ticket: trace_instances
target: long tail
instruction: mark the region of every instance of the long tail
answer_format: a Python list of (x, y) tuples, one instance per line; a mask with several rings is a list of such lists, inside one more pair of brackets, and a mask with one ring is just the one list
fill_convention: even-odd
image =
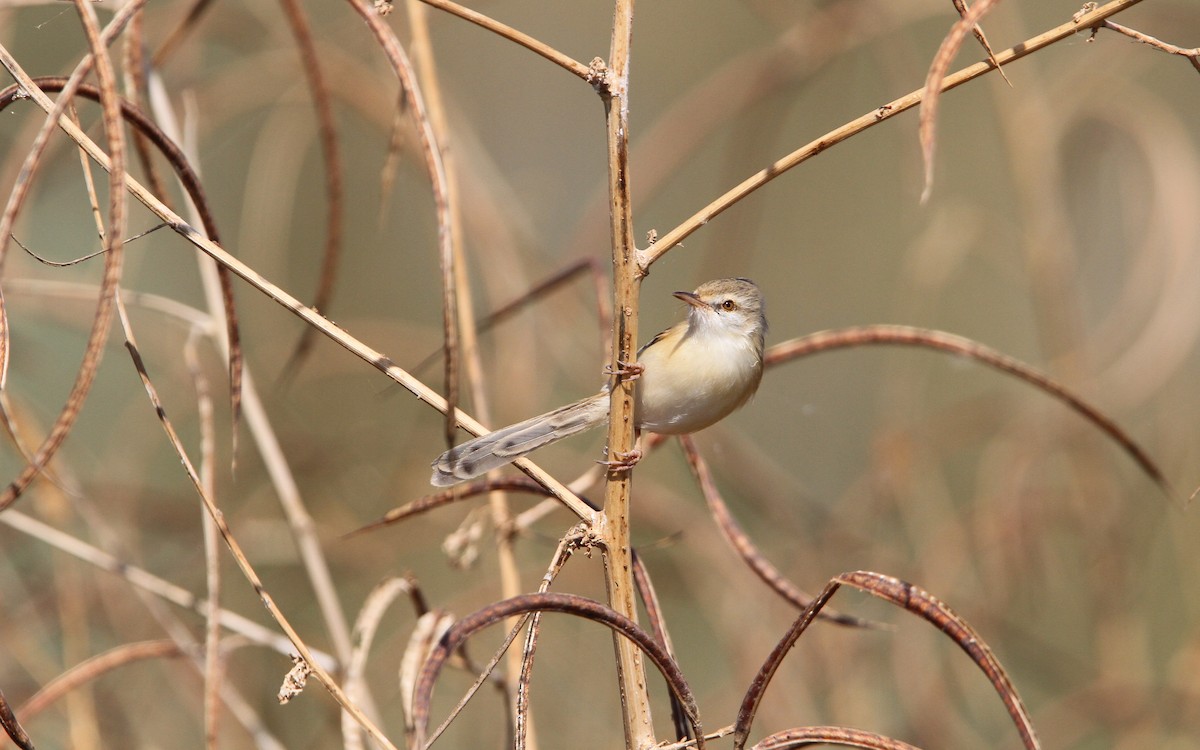
[(609, 396), (605, 391), (544, 414), (481, 436), (446, 451), (433, 462), (432, 486), (449, 486), (475, 477), (511, 462), (536, 449), (605, 422), (608, 414)]

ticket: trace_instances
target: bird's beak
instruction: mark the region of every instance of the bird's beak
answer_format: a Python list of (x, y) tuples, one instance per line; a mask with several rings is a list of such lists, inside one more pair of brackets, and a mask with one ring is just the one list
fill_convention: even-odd
[(706, 308), (707, 306), (694, 292), (680, 291), (676, 291), (672, 295), (691, 306), (698, 308)]

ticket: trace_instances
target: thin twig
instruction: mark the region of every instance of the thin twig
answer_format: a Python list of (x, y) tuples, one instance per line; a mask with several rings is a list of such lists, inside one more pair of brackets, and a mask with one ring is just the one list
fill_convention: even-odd
[(198, 495), (219, 531), (244, 577), (251, 586), (268, 612), (288, 637), (307, 666), (341, 707), (351, 714), (368, 733), (385, 748), (396, 750), (394, 746), (377, 726), (346, 695), (330, 673), (316, 661), (310, 649), (290, 623), (267, 590), (226, 523), (222, 513), (206, 490), (171, 423), (144, 366), (122, 305), (118, 296), (117, 307), (126, 338), (126, 345), (143, 385), (165, 431)]
[[(215, 243), (168, 208), (135, 179), (126, 174), (126, 189), (182, 237), (225, 267), (346, 349), (384, 374), (439, 411), (446, 412), (449, 408), (444, 398), (379, 352), (371, 348), (338, 326), (303, 304), (295, 297), (273, 283)], [(597, 518), (595, 511), (554, 478), (527, 459), (521, 458), (513, 464), (550, 490), (568, 507), (582, 519), (591, 523)], [(24, 90), (47, 112), (55, 106), (5, 48), (0, 44), (0, 63), (10, 71)], [(105, 169), (109, 168), (109, 158), (90, 138), (67, 120), (62, 119), (59, 126), (74, 140), (87, 150), (90, 156)], [(487, 432), (486, 428), (459, 408), (454, 413), (459, 426), (476, 436)]]
[(369, 27), (397, 77), (407, 112), (414, 122), (430, 185), (436, 215), (438, 258), (441, 272), (445, 357), (445, 400), (448, 405), (445, 414), (445, 437), (448, 446), (453, 446), (458, 421), (455, 416), (459, 388), (458, 358), (459, 336), (454, 224), (452, 218), (452, 206), (456, 199), (445, 168), (439, 143), (431, 121), (423, 93), (410, 60), (394, 32), (365, 0), (347, 0)]
[(554, 48), (526, 34), (493, 19), (483, 14), (447, 0), (420, 0), (422, 2), (457, 16), (477, 25), (532, 51), (580, 78), (590, 82), (591, 71), (589, 67), (573, 59)]
[[(94, 381), (104, 350), (112, 315), (113, 293), (120, 278), (126, 217), (124, 145), (114, 71), (105, 46), (127, 21), (140, 2), (132, 2), (117, 14), (103, 33), (99, 30), (95, 10), (86, 0), (76, 0), (76, 6), (84, 26), (91, 54), (85, 61), (89, 63), (93, 60), (100, 85), (103, 119), (110, 152), (109, 226), (105, 235), (105, 266), (96, 310), (82, 360), (70, 393), (51, 429), (33, 456), (0, 495), (0, 511), (11, 505), (51, 459), (65, 440)], [(0, 264), (15, 220), (53, 124), (71, 122), (62, 114), (71, 97), (65, 92), (58, 104), (51, 105), (46, 111), (59, 113), (48, 118), (39, 136), (40, 141), (30, 150), (17, 185), (13, 188), (0, 223)], [(80, 77), (87, 66), (82, 61), (75, 70)], [(2, 334), (7, 338), (8, 332), (6, 323)], [(9, 348), (5, 345), (2, 352), (7, 355)], [(0, 369), (7, 369), (6, 361)]]
[[(652, 264), (693, 233), (730, 207), (780, 175), (824, 151), (867, 129), (919, 105), (922, 100), (922, 88), (881, 106), (827, 133), (760, 170), (704, 207), (638, 254), (642, 272), (647, 274)], [(966, 67), (942, 79), (940, 91), (948, 91), (993, 71), (996, 65), (1003, 66), (1075, 35), (1137, 4), (1143, 0), (1115, 0), (1079, 15), (1069, 21), (995, 54), (995, 61), (982, 61)]]
[[(299, 0), (281, 0), (284, 13), (297, 44), (302, 66), (317, 117), (319, 140), (324, 167), (324, 204), (326, 208), (326, 235), (318, 286), (313, 297), (312, 307), (327, 314), (333, 295), (342, 246), (343, 202), (343, 166), (338, 144), (337, 127), (333, 112), (331, 92), (323, 72), (308, 18)], [(317, 332), (310, 327), (305, 327), (284, 369), (285, 377), (291, 377), (309, 352)]]
[(1196, 69), (1200, 72), (1200, 47), (1185, 48), (1162, 41), (1152, 36), (1106, 19), (1103, 23), (1104, 28), (1123, 34), (1131, 38), (1170, 54), (1179, 55), (1187, 58)]

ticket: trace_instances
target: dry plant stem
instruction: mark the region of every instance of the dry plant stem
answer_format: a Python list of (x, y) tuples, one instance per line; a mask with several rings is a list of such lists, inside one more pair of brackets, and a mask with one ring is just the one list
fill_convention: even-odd
[[(536, 750), (536, 743), (532, 738), (530, 730), (532, 723), (529, 702), (533, 663), (541, 621), (541, 611), (523, 617), (512, 629), (515, 634), (527, 621), (528, 627), (522, 651), (518, 656), (515, 710), (514, 715), (514, 750)], [(578, 525), (560, 538), (551, 562), (539, 585), (538, 592), (543, 593), (547, 591), (573, 553), (587, 536), (587, 529)]]
[[(126, 200), (123, 185), (125, 174), (124, 141), (114, 73), (93, 7), (85, 0), (76, 0), (76, 6), (83, 24), (100, 86), (103, 121), (110, 151), (110, 182), (109, 225), (103, 241), (106, 250), (104, 271), (95, 315), (80, 367), (68, 398), (50, 430), (33, 457), (0, 495), (0, 511), (11, 505), (50, 460), (66, 438), (91, 387), (103, 353), (112, 316), (113, 294), (120, 277), (126, 216)], [(41, 153), (32, 149), (0, 221), (0, 263), (14, 221)], [(128, 20), (129, 14), (119, 14), (108, 27), (113, 34)], [(8, 339), (6, 312), (0, 319), (6, 324), (0, 335)], [(59, 108), (57, 119), (68, 122)], [(64, 94), (61, 104), (64, 108), (70, 98)], [(48, 135), (51, 126), (48, 121), (42, 132)], [(6, 370), (8, 363), (2, 363), (0, 371)], [(44, 136), (39, 147), (44, 148)]]
[[(134, 126), (136, 134), (149, 140), (169, 162), (192, 202), (199, 219), (196, 223), (203, 226), (212, 241), (219, 242), (217, 227), (199, 179), (181, 150), (147, 115), (126, 99), (120, 98), (119, 102), (122, 115), (127, 124)], [(230, 271), (220, 266), (216, 282), (206, 279), (206, 292), (210, 298), (210, 306), (218, 320), (224, 320), (224, 333), (227, 343), (222, 343), (224, 350), (222, 356), (228, 361), (232, 418), (233, 444), (236, 449), (237, 425), (242, 395), (243, 360)], [(100, 102), (100, 90), (88, 84), (73, 84), (71, 79), (52, 77), (33, 78), (33, 84), (44, 91), (61, 91), (63, 95), (80, 96)], [(29, 86), (18, 83), (6, 88), (0, 96), (0, 108), (9, 106)], [(208, 287), (215, 289), (219, 285), (219, 296)], [(158, 183), (156, 173), (151, 173)]]
[(1033, 385), (1071, 408), (1097, 427), (1119, 445), (1160, 488), (1170, 498), (1178, 496), (1149, 454), (1108, 416), (1046, 375), (1016, 359), (967, 338), (941, 331), (894, 325), (873, 325), (843, 329), (822, 331), (774, 345), (765, 353), (764, 364), (769, 367), (816, 352), (872, 344), (886, 344), (920, 346), (969, 357), (1000, 371), (1013, 375)]
[[(686, 459), (699, 485), (713, 519), (722, 535), (735, 552), (757, 577), (777, 594), (798, 609), (803, 610), (811, 604), (813, 597), (796, 586), (771, 564), (736, 521), (722, 498), (708, 465), (700, 453), (691, 435), (682, 435), (679, 440)], [(822, 609), (817, 616), (840, 625), (869, 628), (880, 626), (860, 618)]]
[[(423, 668), (414, 703), (414, 715), (416, 719), (415, 747), (424, 749), (430, 744), (425, 739), (433, 689), (442, 667), (453, 652), (473, 634), (495, 623), (516, 615), (540, 611), (565, 613), (598, 622), (630, 640), (652, 661), (666, 680), (669, 688), (684, 705), (697, 737), (703, 735), (694, 698), (679, 667), (653, 637), (629, 619), (598, 602), (577, 595), (548, 592), (524, 595), (492, 604), (458, 621), (444, 636)], [(704, 743), (699, 741), (698, 746), (702, 750)]]
[(957, 644), (975, 663), (985, 675), (1003, 702), (1027, 750), (1036, 750), (1041, 747), (1029, 715), (1009, 677), (990, 648), (971, 626), (942, 602), (925, 590), (896, 578), (868, 571), (856, 571), (842, 574), (833, 580), (853, 587), (889, 602), (919, 616), (936, 627)]
[[(512, 300), (500, 306), (477, 322), (476, 333), (481, 334), (499, 325), (517, 313), (555, 291), (581, 273), (590, 272), (597, 300), (601, 351), (606, 351), (610, 342), (609, 335), (611, 318), (610, 303), (607, 294), (607, 289), (600, 271), (600, 261), (592, 256), (580, 260), (546, 278)], [(421, 373), (441, 354), (439, 350), (429, 355), (411, 369), (415, 373)]]
[(591, 71), (587, 66), (534, 38), (478, 12), (447, 0), (419, 0), (426, 4), (457, 16), (477, 25), (530, 50), (586, 81), (590, 81)]
[[(372, 644), (379, 625), (388, 606), (399, 596), (408, 595), (415, 603), (413, 579), (405, 577), (391, 577), (376, 585), (367, 596), (356, 618), (353, 631), (353, 649), (346, 663), (344, 681), (348, 698), (358, 703), (366, 694), (365, 669)], [(342, 712), (342, 729), (344, 745), (348, 750), (357, 750), (363, 746), (361, 732), (348, 713)], [(417, 617), (424, 614), (418, 605)]]
[[(207, 602), (188, 591), (108, 553), (11, 508), (0, 515), (0, 522), (27, 535), (105, 571), (121, 577), (131, 585), (182, 608), (187, 609), (203, 617), (207, 615), (208, 607)], [(293, 652), (290, 642), (276, 633), (237, 613), (227, 610), (219, 610), (219, 620), (222, 626), (254, 643), (265, 646), (285, 655)], [(314, 657), (327, 669), (335, 669), (337, 662), (332, 655), (314, 650)]]
[(830, 581), (799, 615), (789, 630), (773, 649), (754, 678), (743, 700), (735, 723), (734, 738), (734, 750), (742, 750), (748, 738), (748, 734), (759, 705), (772, 678), (788, 652), (840, 586), (836, 579)]
[(152, 60), (153, 67), (159, 68), (190, 32), (194, 30), (204, 12), (212, 5), (212, 0), (194, 0), (185, 17), (172, 31), (160, 45), (153, 55)]
[[(671, 657), (675, 658), (673, 647), (662, 612), (662, 608), (648, 570), (635, 550), (631, 550), (634, 581), (641, 601), (645, 609), (655, 638), (664, 648)], [(677, 737), (688, 738), (689, 725), (683, 707), (672, 694), (671, 707), (672, 721)]]
[[(200, 520), (202, 526), (208, 602), (205, 615), (204, 690), (204, 722), (206, 747), (213, 750), (217, 747), (218, 733), (219, 697), (223, 668), (220, 650), (220, 603), (221, 581), (219, 536), (213, 522), (205, 513)], [(196, 331), (193, 329), (184, 345), (184, 360), (192, 380), (197, 400), (197, 412), (200, 436), (200, 479), (207, 493), (215, 497), (215, 459), (216, 441), (213, 421), (214, 411), (208, 382), (203, 373), (196, 347)]]
[[(454, 277), (462, 355), (467, 385), (475, 411), (482, 421), (491, 422), (490, 410), (485, 386), (486, 380), (479, 354), (478, 332), (462, 241), (461, 201), (452, 199), (459, 194), (455, 160), (430, 37), (425, 8), (416, 0), (408, 0), (407, 5), (412, 33), (412, 48), (422, 86), (426, 96), (429, 118), (446, 174), (446, 189), (449, 201)], [(512, 514), (506, 494), (498, 490), (489, 493), (488, 498), (493, 526), (497, 533), (496, 548), (503, 599), (515, 596), (523, 591), (513, 548), (514, 536), (510, 533)], [(517, 674), (521, 666), (520, 655), (512, 650), (508, 655), (508, 674)]]
[[(528, 618), (527, 615), (518, 619), (516, 625), (512, 628), (488, 661), (481, 669), (473, 670), (479, 673), (475, 680), (439, 727), (431, 734), (425, 743), (426, 747), (433, 744), (449, 727), (485, 682), (491, 679), (498, 681), (493, 674), (495, 669), (519, 634)], [(500, 684), (500, 688), (505, 694), (505, 700), (511, 702), (506, 681)], [(435, 641), (439, 641), (454, 624), (451, 617), (451, 621)], [(419, 664), (420, 670), (416, 676), (418, 681), (424, 669), (425, 661)], [(510, 739), (512, 735), (513, 722), (509, 721)], [(460, 656), (464, 647), (460, 646)], [(469, 665), (465, 657), (463, 661)], [(509, 715), (510, 720), (514, 717)]]
[[(931, 195), (933, 183), (934, 151), (936, 144), (936, 115), (945, 72), (961, 47), (969, 30), (978, 36), (982, 35), (978, 25), (979, 20), (998, 4), (1001, 0), (977, 0), (975, 5), (961, 14), (959, 21), (954, 24), (941, 43), (929, 68), (923, 90), (919, 118), (919, 136), (924, 168), (924, 185), (920, 200), (923, 205)], [(1002, 71), (988, 49), (990, 61), (995, 68)]]
[(820, 594), (800, 615), (770, 653), (753, 680), (742, 702), (735, 725), (735, 750), (742, 750), (747, 740), (750, 727), (767, 688), (786, 655), (812, 622), (819, 611), (842, 585), (848, 585), (885, 600), (923, 618), (951, 638), (975, 663), (989, 680), (1005, 705), (1027, 750), (1038, 750), (1040, 746), (1028, 714), (1006, 673), (990, 649), (969, 624), (932, 595), (920, 588), (895, 578), (867, 571), (857, 571), (842, 574), (830, 580)]
[[(126, 189), (181, 236), (225, 267), (349, 351), (373, 366), (418, 397), (440, 411), (447, 412), (448, 406), (444, 398), (379, 352), (372, 349), (277, 286), (213, 242), (167, 207), (135, 179), (126, 174)], [(561, 483), (526, 459), (520, 459), (514, 464), (548, 489), (582, 519), (590, 523), (595, 521), (596, 513)], [(54, 104), (37, 86), (5, 48), (0, 44), (0, 62), (17, 78), (18, 82), (43, 109), (50, 111)], [(59, 121), (61, 128), (87, 151), (90, 156), (105, 169), (109, 169), (109, 158), (89, 137), (64, 118)], [(475, 435), (486, 433), (487, 429), (461, 410), (455, 410), (456, 419), (463, 428)]]
[[(1000, 74), (1011, 88), (1012, 85), (1005, 72), (996, 62), (994, 53), (981, 26), (976, 23), (971, 30), (976, 39), (987, 54), (989, 59), (995, 66)], [(965, 0), (953, 0), (954, 7), (961, 17), (965, 16), (969, 12)]]
[(445, 399), (448, 407), (445, 411), (445, 436), (448, 447), (454, 445), (457, 422), (454, 414), (458, 401), (458, 351), (459, 339), (453, 227), (451, 206), (455, 198), (451, 191), (441, 153), (422, 92), (408, 57), (392, 30), (365, 0), (347, 0), (370, 28), (396, 75), (401, 88), (401, 95), (415, 124), (430, 183), (438, 230), (438, 255), (442, 278), (445, 354)]
[(920, 750), (909, 743), (862, 730), (835, 726), (811, 726), (786, 730), (770, 735), (754, 745), (752, 750), (786, 750), (817, 745), (832, 745), (861, 748), (868, 750)]
[[(518, 749), (526, 747), (526, 728), (529, 718), (526, 705), (529, 673), (531, 669), (533, 649), (530, 644), (535, 638), (541, 612), (534, 612), (510, 619), (509, 632), (471, 686), (437, 729), (430, 734), (426, 744), (431, 746), (458, 716), (482, 685), (490, 676), (526, 624), (530, 625), (523, 651), (518, 656), (518, 671), (520, 676), (517, 685), (517, 696), (514, 700), (515, 709), (512, 715), (513, 746)], [(538, 593), (545, 593), (586, 533), (585, 528), (577, 527), (569, 531), (560, 539), (550, 565), (539, 586)], [(507, 690), (507, 682), (501, 686)]]
[(1168, 53), (1185, 57), (1200, 72), (1200, 47), (1189, 48), (1183, 48), (1176, 45), (1164, 42), (1154, 37), (1131, 28), (1109, 21), (1105, 21), (1103, 27), (1119, 33)]
[(253, 588), (264, 606), (295, 647), (300, 656), (341, 707), (351, 714), (368, 733), (385, 748), (395, 750), (394, 746), (376, 725), (348, 698), (334, 679), (315, 659), (311, 651), (277, 606), (250, 563), (225, 521), (223, 514), (212, 499), (183, 447), (147, 374), (123, 308), (118, 297), (117, 305), (126, 339), (126, 345), (143, 385), (164, 429), (198, 495), (219, 531), (243, 575)]
[[(284, 511), (338, 658), (345, 662), (350, 652), (349, 629), (311, 516), (304, 505), (296, 481), (268, 418), (251, 373), (242, 371), (240, 348), (237, 344), (237, 328), (228, 271), (197, 254), (198, 267), (211, 320), (226, 322), (210, 336), (222, 356), (230, 361), (232, 387), (239, 394), (234, 403), (244, 404), (246, 423)], [(186, 190), (193, 221), (203, 226), (210, 240), (216, 240), (217, 229), (199, 181), (187, 158), (162, 130), (134, 117), (134, 122), (147, 133), (173, 165)], [(163, 127), (178, 132), (173, 111), (164, 97), (152, 94), (151, 98)]]
[[(896, 99), (833, 130), (761, 170), (713, 201), (645, 249), (638, 252), (638, 261), (644, 275), (654, 262), (716, 216), (781, 174), (862, 131), (874, 126), (920, 104), (922, 100), (922, 89)], [(1070, 21), (995, 54), (995, 65), (990, 61), (977, 62), (942, 79), (939, 91), (948, 91), (988, 73), (997, 65), (1003, 66), (1102, 23), (1108, 18), (1138, 4), (1142, 0), (1114, 0), (1104, 5), (1078, 15)]]
[[(693, 739), (690, 739), (673, 743), (659, 744), (654, 750), (684, 750), (697, 747), (697, 740)], [(732, 734), (734, 730), (733, 725), (729, 725), (704, 735), (704, 741), (709, 741), (726, 737)]]
[(122, 644), (73, 666), (44, 685), (20, 707), (21, 714), (28, 720), (40, 714), (64, 696), (78, 688), (95, 680), (116, 669), (139, 661), (180, 657), (186, 655), (175, 641), (165, 639)]
[(32, 740), (18, 721), (2, 691), (0, 691), (0, 724), (4, 729), (9, 737), (23, 750), (33, 750), (34, 746)]
[[(325, 245), (318, 286), (313, 298), (312, 307), (327, 313), (333, 294), (341, 252), (343, 212), (343, 166), (337, 143), (337, 128), (333, 113), (331, 93), (324, 76), (308, 18), (298, 0), (281, 0), (283, 10), (298, 46), (303, 69), (316, 113), (320, 146), (324, 164), (326, 223)], [(306, 327), (290, 359), (288, 373), (301, 363), (310, 349), (316, 333), (312, 328)]]
[[(636, 353), (640, 272), (634, 240), (628, 157), (629, 131), (628, 87), (634, 0), (616, 0), (609, 62), (597, 87), (605, 104), (614, 292), (612, 371), (621, 372), (621, 363), (634, 361)], [(615, 611), (636, 624), (637, 614), (630, 544), (630, 506), (632, 490), (632, 471), (609, 472), (602, 525), (598, 530), (604, 552), (608, 604)], [(639, 750), (656, 744), (642, 653), (629, 641), (614, 633), (618, 680), (624, 723), (626, 749)], [(610, 457), (630, 454), (635, 447), (633, 383), (615, 376), (610, 395), (608, 449)]]
[[(124, 83), (123, 92), (125, 100), (136, 107), (141, 107), (146, 86), (147, 65), (146, 56), (146, 44), (144, 28), (144, 13), (138, 12), (133, 18), (123, 39), (123, 53), (122, 70)], [(147, 137), (136, 129), (133, 134), (133, 143), (139, 164), (152, 192), (166, 199), (168, 195), (168, 191), (159, 169), (152, 158), (151, 145)]]

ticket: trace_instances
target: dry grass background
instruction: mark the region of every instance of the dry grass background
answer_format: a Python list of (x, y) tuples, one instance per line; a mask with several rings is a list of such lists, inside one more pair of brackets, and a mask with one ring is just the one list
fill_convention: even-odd
[[(1047, 748), (1195, 748), (1200, 731), (1200, 524), (1185, 500), (1200, 481), (1200, 295), (1200, 78), (1190, 62), (1108, 30), (1075, 36), (1006, 67), (1011, 87), (993, 73), (947, 94), (939, 103), (934, 192), (924, 206), (916, 112), (883, 122), (775, 179), (664, 255), (642, 286), (642, 340), (679, 314), (668, 293), (721, 275), (751, 276), (765, 290), (773, 344), (822, 329), (883, 322), (947, 330), (1029, 362), (1104, 411), (1151, 455), (1172, 489), (1166, 493), (1093, 425), (1034, 387), (963, 358), (909, 347), (863, 347), (809, 357), (771, 368), (755, 401), (696, 440), (738, 522), (789, 580), (812, 592), (841, 571), (880, 570), (930, 590), (971, 623), (1007, 668)], [(324, 747), (344, 741), (337, 706), (317, 683), (283, 707), (274, 698), (291, 660), (253, 637), (222, 631), (219, 667), (202, 656), (207, 619), (33, 534), (30, 518), (199, 597), (213, 584), (211, 558), (220, 558), (220, 606), (278, 632), (227, 553), (207, 532), (196, 493), (156, 418), (115, 324), (93, 389), (52, 467), (0, 515), (0, 688), (38, 747), (166, 747), (211, 746)], [(460, 617), (504, 596), (492, 510), (478, 497), (348, 539), (342, 536), (427, 493), (428, 464), (444, 447), (443, 417), (335, 343), (317, 335), (305, 357), (292, 359), (306, 324), (241, 281), (235, 283), (244, 353), (284, 459), (265, 458), (243, 422), (233, 460), (226, 369), (193, 248), (167, 229), (127, 243), (121, 286), (147, 372), (194, 462), (210, 426), (212, 495), (270, 595), (311, 648), (336, 656), (371, 589), (388, 576), (411, 574), (429, 605)], [(530, 52), (451, 15), (428, 10), (429, 37), (458, 187), (471, 307), (480, 319), (581, 259), (592, 267), (480, 335), (479, 360), (493, 427), (590, 393), (601, 380), (609, 325), (597, 304), (611, 304), (603, 112), (591, 87)], [(665, 232), (748, 175), (835, 127), (921, 86), (939, 43), (957, 16), (951, 2), (642, 2), (637, 5), (630, 79), (630, 163), (636, 233)], [(282, 3), (216, 2), (205, 8), (151, 70), (202, 180), (228, 252), (300, 300), (311, 300), (319, 284), (330, 219), (328, 179), (310, 87)], [(360, 16), (341, 3), (306, 3), (313, 43), (331, 97), (342, 190), (337, 281), (322, 313), (435, 388), (443, 386), (438, 364), (422, 365), (444, 337), (434, 204), (409, 110), (397, 111), (397, 80)], [(820, 622), (803, 635), (768, 689), (751, 738), (809, 723), (854, 726), (928, 748), (1021, 746), (1002, 705), (971, 661), (930, 625), (858, 593), (841, 591), (832, 606), (895, 629), (854, 629)], [(669, 442), (636, 468), (631, 533), (654, 579), (677, 655), (710, 731), (731, 723), (754, 671), (798, 613), (747, 571), (720, 537), (678, 446)], [(4, 394), (20, 433), (35, 446), (54, 420), (75, 378), (95, 308), (104, 259), (49, 268), (10, 242), (2, 279), (11, 354)], [(614, 747), (622, 738), (611, 637), (593, 622), (547, 616), (532, 684), (533, 734), (539, 747)], [(75, 147), (57, 131), (12, 233), (29, 250), (60, 263), (100, 249)], [(67, 75), (88, 48), (72, 6), (8, 3), (0, 12), (0, 42), (30, 75)], [(603, 3), (481, 2), (474, 7), (583, 61), (607, 54), (612, 9)], [(398, 747), (405, 741), (398, 671), (417, 618), (401, 599), (382, 614), (365, 666), (368, 712)], [(1072, 3), (1009, 0), (983, 21), (996, 52), (1071, 19)], [(37, 691), (85, 660), (134, 643), (176, 639), (77, 688), (28, 721), (20, 706)], [(1182, 0), (1145, 0), (1113, 20), (1184, 48), (1199, 43), (1200, 7)], [(513, 550), (521, 591), (534, 591), (573, 515), (557, 508), (518, 533)], [(501, 747), (509, 743), (505, 704), (485, 687), (440, 741), (443, 747)], [(0, 178), (6, 195), (45, 115), (25, 100), (0, 115)], [(598, 433), (539, 453), (535, 461), (562, 479), (574, 478), (601, 454)], [(278, 469), (287, 463), (319, 547), (305, 551), (280, 508)], [(552, 589), (603, 599), (599, 558), (575, 554)], [(187, 4), (148, 4), (140, 33), (152, 53), (185, 21)], [(439, 723), (474, 677), (452, 668), (439, 681), (432, 720)], [(311, 564), (324, 557), (340, 612), (321, 614)], [(650, 675), (658, 738), (669, 737), (665, 688)], [(478, 559), (457, 568), (443, 549), (445, 538), (467, 539)], [(473, 661), (485, 662), (503, 634), (494, 627), (469, 644)], [(401, 3), (386, 20), (411, 52), (410, 10)], [(0, 457), (4, 477), (17, 477), (24, 460), (10, 441)], [(84, 128), (103, 145), (98, 107), (80, 104)], [(158, 222), (131, 202), (129, 235)], [(983, 56), (969, 39), (951, 71)], [(206, 710), (206, 683), (230, 701)], [(101, 212), (107, 207), (107, 178), (95, 170)], [(539, 499), (513, 494), (514, 513)], [(464, 409), (480, 407), (464, 385)]]

